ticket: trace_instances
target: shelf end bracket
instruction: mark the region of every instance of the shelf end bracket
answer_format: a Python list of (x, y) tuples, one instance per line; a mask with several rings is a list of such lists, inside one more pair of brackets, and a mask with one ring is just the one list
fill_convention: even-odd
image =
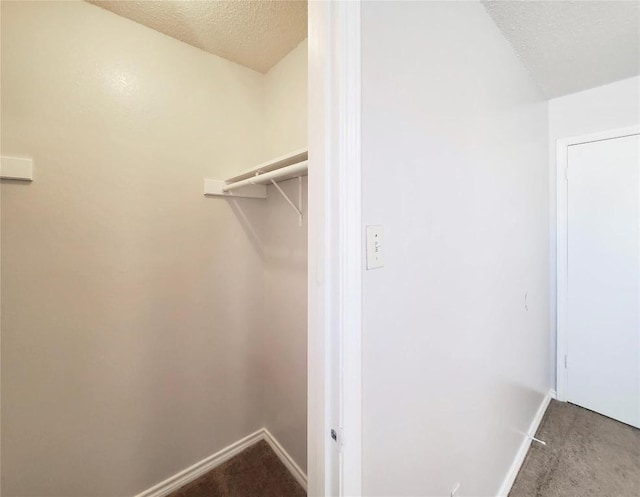
[(300, 207), (296, 206), (294, 203), (286, 194), (277, 183), (275, 180), (271, 179), (271, 182), (288, 203), (295, 211), (298, 215), (299, 221), (299, 226), (302, 226), (302, 221), (303, 215), (302, 210), (302, 178), (300, 177), (297, 179), (299, 180), (298, 184), (299, 188), (299, 199)]

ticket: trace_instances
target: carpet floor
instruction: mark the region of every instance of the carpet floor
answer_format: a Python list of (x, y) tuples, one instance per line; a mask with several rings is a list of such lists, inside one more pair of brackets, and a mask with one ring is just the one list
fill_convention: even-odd
[(640, 430), (585, 409), (568, 403), (552, 401), (535, 437), (546, 442), (546, 446), (533, 442), (509, 496), (510, 497), (640, 497)]
[(297, 482), (265, 441), (260, 441), (214, 469), (169, 495), (169, 497), (306, 497), (306, 492)]

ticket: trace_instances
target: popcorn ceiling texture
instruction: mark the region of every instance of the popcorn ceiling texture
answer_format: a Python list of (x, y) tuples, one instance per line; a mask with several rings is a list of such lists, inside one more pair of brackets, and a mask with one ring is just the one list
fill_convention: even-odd
[(640, 74), (640, 2), (634, 1), (486, 1), (482, 4), (512, 45), (540, 88), (549, 99), (631, 77)]
[(91, 3), (206, 51), (263, 73), (265, 73), (303, 40), (307, 37), (307, 1), (252, 0), (248, 1), (121, 1), (86, 0)]

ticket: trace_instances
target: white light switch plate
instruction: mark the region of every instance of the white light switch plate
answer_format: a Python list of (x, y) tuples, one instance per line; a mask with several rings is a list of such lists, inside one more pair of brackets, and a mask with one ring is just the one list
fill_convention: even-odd
[(383, 250), (383, 227), (379, 225), (366, 226), (366, 242), (367, 254), (366, 252), (367, 266), (367, 270), (383, 267), (384, 265)]

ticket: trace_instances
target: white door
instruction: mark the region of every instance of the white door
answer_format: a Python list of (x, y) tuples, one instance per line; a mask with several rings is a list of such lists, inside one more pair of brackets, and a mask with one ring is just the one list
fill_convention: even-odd
[(568, 152), (568, 315), (567, 370), (567, 400), (571, 402), (636, 427), (640, 425), (640, 135), (629, 136), (569, 146)]

